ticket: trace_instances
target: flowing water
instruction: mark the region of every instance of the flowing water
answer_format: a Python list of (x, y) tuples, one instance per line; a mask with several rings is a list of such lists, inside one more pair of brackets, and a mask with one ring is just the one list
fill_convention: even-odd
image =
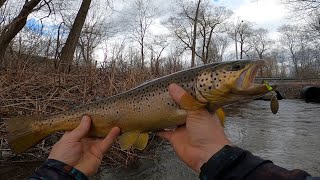
[[(265, 159), (272, 160), (275, 164), (288, 169), (302, 169), (314, 176), (320, 176), (320, 104), (306, 103), (300, 100), (281, 100), (279, 112), (275, 115), (271, 113), (268, 101), (262, 101), (258, 100), (227, 108), (226, 133), (233, 143)], [(169, 144), (164, 144), (157, 152), (157, 158), (153, 159), (142, 159), (133, 166), (129, 168), (122, 168), (110, 169), (103, 167), (99, 173), (89, 179), (126, 180), (145, 180), (174, 180), (179, 179), (190, 180), (194, 180), (198, 179), (198, 175), (181, 162), (174, 153)], [(31, 174), (30, 167), (24, 174)]]

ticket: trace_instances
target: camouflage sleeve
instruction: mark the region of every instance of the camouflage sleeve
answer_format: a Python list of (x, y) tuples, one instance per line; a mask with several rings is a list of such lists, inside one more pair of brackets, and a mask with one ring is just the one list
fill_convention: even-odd
[(210, 158), (210, 160), (201, 167), (200, 180), (212, 180), (216, 179), (223, 180), (230, 179), (234, 179), (257, 180), (255, 179), (264, 180), (276, 179), (279, 180), (288, 180), (286, 179), (299, 180), (312, 179), (309, 174), (304, 171), (300, 170), (288, 170), (275, 165), (269, 160), (264, 160), (259, 157), (253, 155), (253, 154), (238, 147), (232, 147), (227, 145), (222, 149)]
[(40, 167), (36, 169), (34, 173), (27, 179), (30, 180), (88, 180), (88, 179), (85, 174), (69, 165), (66, 164), (57, 160), (51, 159), (49, 159), (43, 163)]

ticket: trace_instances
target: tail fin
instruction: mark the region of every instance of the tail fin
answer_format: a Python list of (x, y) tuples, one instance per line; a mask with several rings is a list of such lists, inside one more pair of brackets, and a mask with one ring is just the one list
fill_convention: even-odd
[(25, 117), (20, 117), (9, 119), (5, 121), (7, 134), (7, 140), (13, 152), (17, 154), (19, 154), (30, 149), (30, 148), (38, 143), (45, 138), (51, 133), (49, 128), (44, 128), (45, 124), (40, 122), (39, 120), (42, 119), (38, 116), (27, 116)]

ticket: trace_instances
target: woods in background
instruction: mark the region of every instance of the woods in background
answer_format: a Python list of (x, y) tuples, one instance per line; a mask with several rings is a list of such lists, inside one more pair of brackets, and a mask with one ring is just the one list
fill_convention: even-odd
[[(168, 72), (173, 72), (182, 68), (226, 60), (243, 59), (266, 59), (270, 60), (267, 66), (260, 70), (260, 76), (303, 78), (319, 77), (320, 67), (320, 55), (319, 51), (320, 39), (320, 28), (319, 1), (287, 0), (283, 2), (292, 12), (292, 22), (298, 22), (283, 25), (278, 30), (279, 38), (275, 40), (270, 38), (268, 29), (254, 26), (254, 22), (239, 19), (234, 23), (230, 18), (233, 12), (225, 7), (216, 6), (214, 2), (207, 0), (184, 0), (172, 1), (166, 10), (159, 8), (157, 1), (147, 0), (134, 0), (126, 2), (122, 2), (95, 0), (27, 0), (23, 2), (15, 0), (1, 0), (0, 5), (0, 65), (1, 69), (23, 71), (28, 69), (32, 71), (44, 66), (52, 71), (69, 73), (78, 66), (92, 67), (121, 66), (144, 69), (154, 76), (160, 76)], [(297, 19), (297, 13), (301, 19)]]

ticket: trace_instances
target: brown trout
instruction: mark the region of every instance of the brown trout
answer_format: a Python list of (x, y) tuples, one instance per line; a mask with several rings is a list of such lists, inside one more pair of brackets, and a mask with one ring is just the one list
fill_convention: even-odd
[[(6, 121), (7, 127), (7, 139), (10, 146), (13, 151), (18, 154), (27, 150), (38, 143), (49, 135), (57, 131), (67, 131), (72, 130), (78, 126), (81, 118), (84, 114), (89, 115), (92, 119), (92, 126), (88, 135), (95, 137), (105, 137), (114, 126), (120, 127), (121, 131), (121, 135), (119, 141), (121, 148), (126, 150), (132, 148), (143, 150), (147, 146), (149, 132), (159, 130), (184, 124), (186, 120), (186, 110), (198, 109), (205, 107), (212, 111), (219, 111), (222, 106), (246, 99), (251, 99), (269, 92), (268, 88), (263, 84), (254, 84), (253, 82), (257, 71), (264, 62), (261, 60), (243, 60), (241, 61), (233, 61), (209, 64), (171, 74), (145, 83), (137, 87), (123, 93), (95, 102), (72, 109), (59, 114), (47, 116), (30, 116), (13, 118)], [(179, 85), (189, 93), (182, 97), (180, 106), (175, 103), (170, 96), (167, 88), (171, 83), (175, 83)], [(221, 122), (224, 123), (224, 118), (220, 110)]]

